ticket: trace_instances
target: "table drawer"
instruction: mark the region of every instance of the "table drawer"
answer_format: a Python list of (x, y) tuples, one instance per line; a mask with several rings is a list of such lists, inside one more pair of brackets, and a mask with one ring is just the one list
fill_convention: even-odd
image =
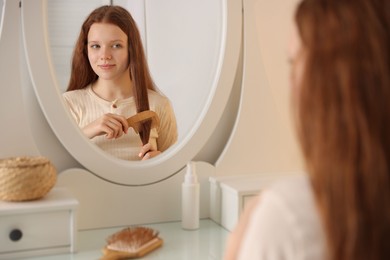
[(70, 246), (71, 240), (71, 232), (69, 224), (70, 224), (71, 212), (70, 210), (61, 210), (59, 211), (54, 211), (40, 212), (25, 214), (4, 215), (0, 216), (0, 255), (3, 253), (8, 253), (16, 251), (35, 250), (57, 247)]

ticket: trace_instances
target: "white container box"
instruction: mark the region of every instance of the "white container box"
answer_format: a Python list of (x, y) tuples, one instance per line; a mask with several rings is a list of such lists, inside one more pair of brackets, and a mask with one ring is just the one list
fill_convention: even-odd
[(63, 188), (54, 188), (43, 198), (38, 200), (22, 202), (12, 202), (0, 201), (0, 259), (9, 259), (52, 254), (75, 252), (77, 226), (76, 223), (76, 212), (79, 202), (70, 193), (69, 191)]
[(281, 178), (295, 173), (275, 173), (273, 174), (257, 174), (249, 175), (227, 176), (212, 177), (209, 179), (210, 185), (210, 215), (211, 219), (218, 223), (229, 231), (232, 231), (236, 225), (242, 212), (250, 200), (256, 196), (269, 185)]

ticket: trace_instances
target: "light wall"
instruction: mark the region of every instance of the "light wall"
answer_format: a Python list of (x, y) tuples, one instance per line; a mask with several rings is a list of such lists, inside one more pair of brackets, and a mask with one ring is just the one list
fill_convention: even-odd
[(283, 123), (288, 127), (290, 126), (289, 107), (289, 67), (287, 58), (290, 32), (293, 22), (293, 15), (295, 4), (298, 0), (284, 0), (270, 1), (258, 0), (255, 6), (255, 29), (257, 33), (257, 40), (265, 72), (276, 107), (281, 117)]
[(272, 1), (262, 0), (244, 0), (244, 35), (244, 69), (242, 89), (242, 98), (235, 130), (224, 152), (216, 163), (218, 175), (256, 174), (274, 172), (294, 172), (302, 170), (302, 160), (298, 147), (290, 115), (289, 88), (289, 66), (287, 60), (287, 52), (295, 7), (298, 0), (276, 0)]

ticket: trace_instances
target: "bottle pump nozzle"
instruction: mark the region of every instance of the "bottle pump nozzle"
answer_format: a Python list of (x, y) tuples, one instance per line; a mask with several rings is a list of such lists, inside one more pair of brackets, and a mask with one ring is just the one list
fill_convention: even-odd
[(195, 172), (195, 164), (192, 160), (191, 162), (188, 162), (186, 168), (186, 172), (184, 180), (185, 183), (189, 184), (193, 183), (194, 184), (198, 182), (196, 173)]

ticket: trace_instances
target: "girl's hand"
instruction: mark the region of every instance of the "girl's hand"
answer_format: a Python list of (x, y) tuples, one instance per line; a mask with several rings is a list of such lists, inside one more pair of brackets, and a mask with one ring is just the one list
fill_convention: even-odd
[(120, 115), (115, 114), (107, 113), (89, 124), (82, 129), (85, 135), (90, 139), (96, 136), (106, 135), (107, 139), (115, 139), (120, 137), (124, 134), (127, 134), (129, 126), (127, 121), (125, 117)]
[(154, 157), (160, 154), (161, 154), (161, 152), (157, 150), (153, 150), (152, 144), (148, 143), (143, 146), (142, 147), (140, 152), (138, 156), (144, 160), (146, 160)]

